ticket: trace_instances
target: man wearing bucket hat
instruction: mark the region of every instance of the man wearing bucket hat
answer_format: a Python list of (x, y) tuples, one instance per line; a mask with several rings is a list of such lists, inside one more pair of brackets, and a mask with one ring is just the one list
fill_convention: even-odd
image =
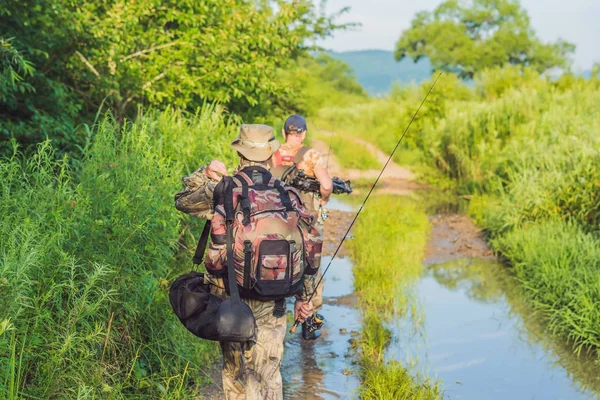
[[(283, 342), (286, 330), (285, 302), (245, 297), (241, 291), (243, 301), (250, 307), (256, 321), (256, 342), (221, 342), (223, 357), (223, 387), (226, 399), (283, 399), (280, 365), (283, 354)], [(223, 206), (217, 205), (223, 202), (225, 181), (230, 182), (226, 166), (220, 160), (213, 160), (206, 166), (183, 178), (184, 189), (175, 195), (175, 205), (177, 209), (193, 216), (211, 220), (212, 234), (205, 265), (208, 272), (205, 276), (205, 281), (211, 286), (211, 293), (226, 297), (225, 282), (219, 270), (227, 257), (224, 240), (225, 233), (218, 221), (223, 220)], [(278, 180), (272, 179), (268, 170), (273, 153), (279, 149), (280, 143), (275, 139), (273, 129), (267, 125), (244, 124), (230, 146), (240, 155), (240, 162), (232, 178), (240, 181), (243, 176), (252, 190), (252, 183), (264, 188), (272, 184), (277, 187), (283, 197), (283, 189)], [(307, 300), (315, 285), (314, 275), (306, 275), (305, 280), (299, 282), (301, 290), (297, 291), (294, 316), (302, 321), (311, 314), (312, 306)], [(304, 209), (297, 193), (291, 188), (285, 187), (295, 211), (300, 215), (311, 216)], [(252, 201), (262, 201), (261, 207), (265, 206), (264, 202), (279, 201), (271, 194), (255, 200), (253, 196), (259, 196), (258, 192), (245, 196)], [(251, 230), (262, 222), (254, 220), (248, 225)], [(245, 202), (238, 196), (236, 210)], [(248, 289), (245, 285), (240, 285), (241, 290)], [(290, 243), (303, 243), (301, 239)], [(320, 258), (320, 246), (317, 253)], [(307, 255), (308, 259), (312, 260), (312, 256)]]

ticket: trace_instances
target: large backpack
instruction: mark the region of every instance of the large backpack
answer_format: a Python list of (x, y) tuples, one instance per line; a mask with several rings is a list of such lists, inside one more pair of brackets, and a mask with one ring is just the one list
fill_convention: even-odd
[[(258, 167), (247, 167), (232, 177), (224, 177), (219, 193), (219, 197), (215, 204), (215, 211), (221, 218), (212, 218), (213, 234), (218, 223), (222, 226), (225, 219), (227, 234), (227, 257), (232, 254), (236, 279), (241, 297), (258, 299), (263, 301), (278, 300), (300, 293), (303, 287), (303, 277), (305, 273), (314, 274), (315, 256), (320, 256), (322, 243), (311, 232), (313, 216), (305, 210), (295, 189), (285, 184), (271, 175), (266, 169)], [(204, 264), (209, 273), (231, 279), (225, 272), (223, 260), (216, 262), (208, 256)]]

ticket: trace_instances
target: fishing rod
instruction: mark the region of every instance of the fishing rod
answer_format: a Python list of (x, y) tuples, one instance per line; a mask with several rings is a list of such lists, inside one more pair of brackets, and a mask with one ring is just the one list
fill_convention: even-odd
[[(384, 165), (358, 210), (337, 247), (326, 268), (321, 276), (307, 302), (310, 302), (316, 293), (317, 288), (319, 286), (345, 240), (349, 236), (350, 231), (380, 179), (389, 163), (390, 163), (394, 155), (402, 141), (418, 114), (442, 74), (441, 70), (435, 80), (429, 89), (404, 131)], [(297, 318), (289, 332), (290, 334), (294, 334), (300, 322)], [(321, 321), (322, 324), (322, 317), (319, 316)]]
[(327, 157), (326, 169), (330, 168), (329, 167), (329, 161), (331, 150), (332, 145), (332, 141), (333, 133), (335, 132), (331, 131), (329, 137), (329, 143)]

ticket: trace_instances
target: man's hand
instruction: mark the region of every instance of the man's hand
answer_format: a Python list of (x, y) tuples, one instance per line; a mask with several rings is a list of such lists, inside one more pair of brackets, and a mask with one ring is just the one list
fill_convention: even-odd
[(228, 175), (225, 164), (218, 160), (212, 160), (209, 164), (203, 171), (204, 174), (211, 179), (219, 181), (223, 178), (222, 177)]
[(312, 302), (305, 302), (301, 300), (296, 300), (294, 307), (294, 314), (295, 320), (302, 323), (311, 315), (313, 308)]

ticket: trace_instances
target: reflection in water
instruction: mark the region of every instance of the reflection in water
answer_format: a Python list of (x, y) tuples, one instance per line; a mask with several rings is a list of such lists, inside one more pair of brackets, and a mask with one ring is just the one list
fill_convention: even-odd
[(414, 335), (399, 323), (396, 328), (396, 344), (389, 349), (390, 356), (412, 359), (418, 371), (443, 379), (445, 397), (455, 399), (585, 399), (594, 397), (593, 392), (600, 392), (600, 369), (584, 357), (576, 358), (570, 349), (559, 342), (548, 340), (539, 321), (525, 303), (508, 271), (504, 266), (488, 261), (473, 259), (460, 259), (441, 264), (430, 265), (416, 287), (419, 293), (421, 308), (425, 321), (425, 335)]
[[(443, 381), (444, 398), (451, 399), (581, 399), (596, 398), (595, 393), (600, 393), (600, 368), (585, 356), (575, 357), (571, 348), (558, 340), (551, 340), (544, 334), (543, 325), (525, 302), (507, 268), (490, 260), (470, 259), (452, 259), (460, 255), (451, 252), (453, 242), (436, 244), (443, 251), (430, 255), (425, 262), (424, 273), (407, 287), (400, 298), (407, 300), (398, 304), (392, 314), (405, 316), (385, 325), (393, 331), (393, 339), (385, 355), (388, 360), (396, 359), (412, 369), (412, 373)], [(349, 353), (350, 331), (361, 331), (359, 311), (354, 307), (352, 265), (348, 259), (335, 260), (326, 278), (325, 294), (326, 302), (322, 310), (326, 320), (322, 337), (316, 342), (302, 342), (299, 334), (287, 338), (282, 370), (284, 381), (284, 398), (289, 399), (347, 399), (356, 397), (359, 381)], [(456, 212), (463, 209), (463, 202), (451, 197), (440, 201), (436, 197), (425, 194), (417, 200), (431, 213)], [(331, 203), (330, 208), (352, 210), (351, 205)], [(322, 265), (327, 265), (329, 258), (324, 257)]]
[[(284, 383), (284, 399), (349, 399), (354, 397), (359, 382), (352, 364), (352, 358), (349, 353), (351, 332), (360, 330), (359, 313), (348, 300), (353, 291), (352, 264), (347, 258), (335, 259), (328, 273), (324, 279), (325, 283), (324, 296), (325, 303), (320, 311), (326, 318), (321, 337), (313, 342), (302, 341), (299, 329), (295, 336), (288, 335), (286, 339), (282, 372)], [(324, 257), (322, 263), (326, 266), (331, 257)]]

